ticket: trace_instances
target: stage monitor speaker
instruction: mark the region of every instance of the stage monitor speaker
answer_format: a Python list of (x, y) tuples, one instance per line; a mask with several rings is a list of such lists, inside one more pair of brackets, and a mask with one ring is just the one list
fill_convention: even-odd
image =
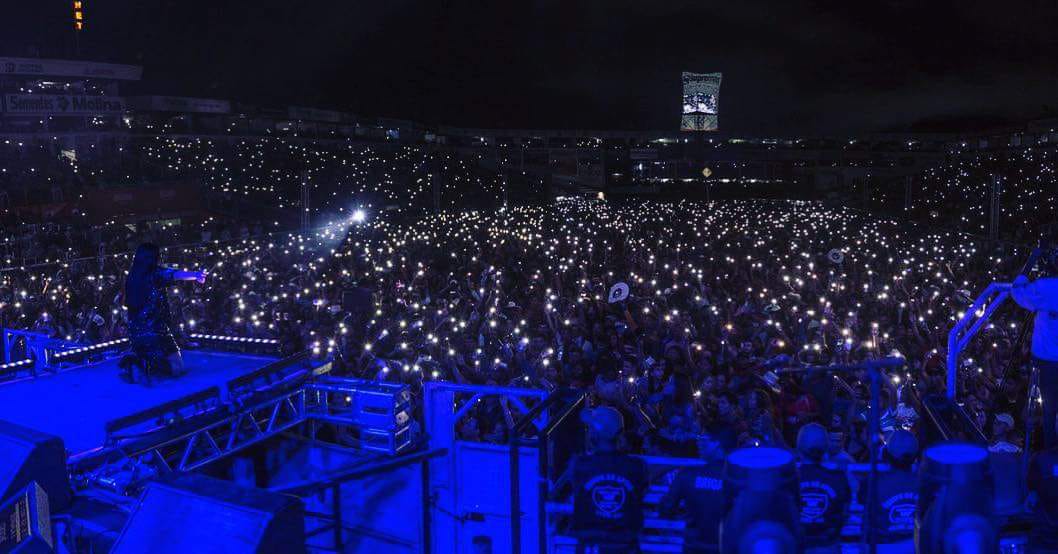
[(770, 447), (754, 447), (735, 450), (727, 456), (724, 472), (725, 489), (729, 488), (735, 494), (721, 525), (720, 553), (733, 554), (747, 552), (795, 552), (801, 539), (799, 525), (799, 493), (796, 461), (792, 453), (785, 449)]
[(924, 451), (920, 468), (918, 503), (916, 511), (916, 552), (999, 552), (1000, 521), (994, 514), (994, 485), (990, 471), (988, 450), (979, 444), (950, 442), (933, 445)]
[(216, 553), (305, 553), (304, 510), (301, 500), (295, 497), (244, 487), (228, 482), (196, 474), (174, 474), (148, 484), (110, 554), (127, 554), (149, 552), (153, 554)]
[(25, 488), (31, 481), (36, 481), (48, 496), (51, 511), (61, 511), (68, 507), (73, 499), (66, 466), (66, 454), (64, 444), (61, 438), (43, 433), (6, 421), (0, 420), (0, 503), (16, 492)]
[(49, 554), (54, 552), (48, 498), (44, 490), (35, 482), (30, 482), (27, 486), (15, 494), (0, 506), (0, 553), (9, 554)]

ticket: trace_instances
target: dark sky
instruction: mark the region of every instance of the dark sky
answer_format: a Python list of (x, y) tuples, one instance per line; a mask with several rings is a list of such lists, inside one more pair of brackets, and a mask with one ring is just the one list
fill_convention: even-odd
[[(680, 71), (722, 72), (720, 129), (726, 134), (777, 135), (851, 133), (906, 129), (935, 130), (981, 126), (1051, 115), (1058, 110), (1058, 1), (957, 2), (930, 0), (863, 1), (645, 0), (452, 1), (182, 0), (86, 0), (87, 27), (81, 42), (82, 57), (144, 65), (144, 79), (133, 92), (224, 98), (274, 106), (294, 104), (336, 108), (360, 114), (414, 119), (430, 123), (488, 127), (674, 130), (680, 121)], [(69, 1), (35, 0), (6, 6), (0, 25), (0, 54), (21, 56), (33, 44), (44, 57), (71, 55)]]

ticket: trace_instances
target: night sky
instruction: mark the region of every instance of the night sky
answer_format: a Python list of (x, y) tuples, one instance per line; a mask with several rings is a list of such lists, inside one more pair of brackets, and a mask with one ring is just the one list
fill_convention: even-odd
[[(765, 1), (577, 0), (467, 2), (388, 0), (371, 2), (299, 0), (86, 0), (86, 28), (81, 41), (81, 57), (144, 65), (144, 80), (128, 92), (223, 98), (278, 107), (292, 104), (334, 108), (360, 114), (475, 127), (675, 130), (679, 127), (680, 71), (722, 72), (720, 129), (724, 134), (757, 135), (843, 134), (893, 130), (967, 130), (1058, 114), (1058, 1), (950, 2), (927, 0), (852, 2), (786, 0)], [(0, 54), (67, 57), (73, 54), (69, 1), (39, 0), (8, 4), (0, 21)]]

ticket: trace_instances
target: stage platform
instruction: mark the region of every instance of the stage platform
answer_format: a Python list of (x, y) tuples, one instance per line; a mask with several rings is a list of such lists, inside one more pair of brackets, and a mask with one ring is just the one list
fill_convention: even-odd
[(176, 379), (164, 379), (153, 382), (150, 386), (126, 383), (119, 377), (118, 358), (107, 359), (93, 364), (65, 369), (59, 372), (0, 384), (0, 419), (15, 423), (63, 438), (67, 452), (73, 455), (104, 445), (106, 422), (172, 401), (214, 386), (223, 387), (227, 381), (254, 371), (276, 361), (279, 357), (184, 349), (183, 356), (188, 373)]

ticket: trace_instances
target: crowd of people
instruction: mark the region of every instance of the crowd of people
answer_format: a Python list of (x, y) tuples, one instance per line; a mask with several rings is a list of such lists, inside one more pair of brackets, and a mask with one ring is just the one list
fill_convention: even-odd
[(978, 235), (988, 235), (991, 216), (991, 204), (994, 193), (999, 203), (998, 238), (1019, 242), (1035, 242), (1040, 227), (1058, 221), (1058, 152), (1044, 144), (1038, 146), (990, 151), (956, 151), (943, 162), (912, 177), (911, 202), (905, 203), (905, 190), (902, 186), (879, 187), (874, 190), (873, 205), (898, 211), (903, 216), (932, 225)]
[[(571, 386), (590, 390), (599, 402), (621, 407), (630, 421), (627, 440), (642, 452), (684, 455), (697, 431), (719, 425), (743, 444), (790, 444), (801, 424), (820, 421), (842, 437), (835, 445), (855, 459), (864, 458), (864, 375), (849, 375), (837, 380), (781, 378), (768, 371), (768, 362), (782, 356), (812, 364), (844, 363), (893, 355), (905, 358), (908, 366), (887, 376), (885, 426), (913, 427), (920, 416), (912, 396), (943, 392), (947, 332), (985, 284), (1013, 276), (1028, 253), (945, 232), (803, 202), (635, 203), (621, 205), (575, 200), (544, 207), (518, 207), (492, 212), (446, 212), (400, 223), (375, 212), (366, 223), (340, 222), (315, 233), (264, 235), (260, 226), (220, 232), (214, 240), (164, 250), (165, 262), (208, 271), (214, 276), (199, 290), (173, 289), (170, 299), (177, 327), (225, 334), (280, 337), (293, 348), (310, 347), (363, 376), (417, 383), (431, 379), (547, 388)], [(7, 326), (26, 327), (77, 340), (102, 340), (122, 335), (121, 283), (131, 258), (118, 243), (118, 253), (62, 265), (9, 270), (0, 277), (0, 317)], [(1020, 449), (1027, 393), (1023, 370), (1006, 371), (1024, 317), (1012, 308), (998, 313), (965, 355), (958, 387), (978, 425), (997, 443)], [(466, 435), (502, 437), (506, 419), (475, 413), (460, 431)], [(374, 290), (376, 304), (369, 311), (343, 306), (343, 292), (356, 286)], [(609, 288), (621, 281), (630, 287), (629, 299), (608, 303)], [(119, 238), (132, 247), (133, 232), (125, 229)]]
[[(149, 164), (162, 168), (174, 175), (195, 176), (211, 189), (250, 203), (266, 203), (278, 210), (296, 210), (300, 208), (302, 182), (311, 188), (310, 210), (317, 215), (346, 210), (351, 199), (378, 207), (390, 206), (396, 212), (414, 212), (426, 208), (470, 209), (481, 206), (481, 199), (495, 199), (502, 194), (502, 182), (499, 174), (479, 168), (475, 160), (447, 149), (405, 144), (369, 144), (347, 141), (296, 141), (278, 138), (226, 139), (156, 137), (141, 145), (141, 154)], [(439, 190), (436, 204), (432, 194), (436, 179)]]
[[(451, 149), (420, 144), (264, 137), (186, 137), (162, 135), (143, 135), (65, 146), (53, 141), (0, 138), (0, 225), (28, 222), (29, 215), (12, 209), (20, 205), (57, 203), (75, 200), (83, 188), (144, 187), (159, 183), (183, 183), (260, 209), (246, 215), (257, 217), (296, 213), (305, 208), (318, 218), (348, 209), (351, 197), (365, 205), (412, 213), (421, 208), (465, 209), (488, 206), (482, 200), (493, 201), (502, 195), (507, 177), (481, 167), (474, 155), (460, 154)], [(310, 191), (309, 205), (302, 206), (302, 187), (307, 184)]]
[[(657, 202), (638, 200), (617, 203), (574, 198), (533, 206), (500, 203), (502, 178), (453, 155), (410, 146), (381, 151), (344, 145), (318, 150), (274, 139), (218, 144), (206, 140), (161, 138), (143, 148), (156, 167), (198, 177), (213, 190), (254, 199), (273, 198), (272, 208), (295, 211), (305, 171), (333, 220), (312, 231), (278, 231), (272, 221), (216, 219), (176, 228), (84, 225), (18, 226), (4, 241), (38, 248), (49, 263), (33, 266), (10, 264), (0, 274), (0, 325), (90, 343), (126, 336), (129, 322), (122, 291), (133, 248), (142, 241), (161, 244), (163, 265), (209, 273), (208, 281), (173, 284), (168, 292), (173, 327), (184, 341), (191, 332), (278, 338), (285, 354), (305, 350), (334, 360), (336, 370), (365, 378), (410, 384), (417, 391), (427, 380), (588, 392), (591, 406), (609, 406), (622, 415), (621, 447), (636, 453), (686, 457), (698, 455), (702, 435), (730, 445), (793, 447), (805, 426), (823, 430), (828, 462), (862, 462), (868, 458), (867, 372), (789, 375), (774, 371), (779, 366), (849, 364), (890, 356), (907, 362), (885, 374), (881, 411), (882, 432), (915, 431), (923, 424), (922, 398), (946, 392), (947, 333), (988, 283), (1014, 279), (1032, 246), (992, 242), (959, 232), (814, 202), (771, 200)], [(1018, 339), (1029, 319), (1015, 307), (998, 311), (962, 356), (956, 392), (993, 451), (1022, 452), (1027, 424), (1039, 428), (1028, 397), (1028, 341)], [(517, 414), (507, 402), (485, 398), (459, 422), (459, 438), (504, 443)], [(1015, 215), (1030, 230), (1055, 206), (1027, 197)], [(943, 198), (980, 198), (949, 177), (947, 196), (931, 195), (921, 209), (940, 209)], [(442, 205), (428, 198), (434, 171), (453, 191)], [(995, 171), (979, 163), (958, 162), (956, 172)], [(350, 300), (353, 290), (369, 291), (368, 300)], [(981, 220), (973, 208), (949, 211)], [(1052, 175), (1037, 164), (1036, 183)], [(627, 286), (628, 295), (611, 296), (613, 287)]]
[[(576, 201), (549, 208), (526, 208), (488, 217), (476, 215), (441, 223), (440, 239), (418, 236), (425, 250), (416, 252), (413, 234), (382, 243), (401, 255), (414, 274), (377, 282), (381, 303), (367, 339), (372, 345), (367, 358), (380, 378), (404, 379), (426, 360), (438, 377), (484, 384), (524, 384), (552, 389), (567, 386), (590, 390), (599, 402), (619, 407), (630, 422), (626, 440), (641, 452), (685, 456), (699, 430), (719, 426), (743, 444), (790, 444), (801, 424), (818, 420), (844, 436), (836, 446), (863, 460), (865, 375), (848, 376), (836, 384), (829, 379), (782, 379), (767, 371), (768, 361), (783, 356), (811, 364), (845, 363), (892, 355), (908, 359), (907, 367), (888, 376), (885, 424), (890, 428), (913, 427), (918, 417), (912, 396), (942, 392), (945, 378), (944, 357), (948, 330), (984, 284), (1011, 275), (1021, 262), (1016, 252), (994, 250), (961, 235), (909, 228), (899, 223), (806, 203), (758, 202), (611, 205)], [(1024, 372), (1005, 375), (1021, 319), (1013, 310), (995, 319), (967, 355), (959, 385), (982, 429), (1002, 433), (995, 439), (1018, 444), (1018, 438), (993, 423), (1024, 412)], [(498, 435), (505, 420), (485, 415), (480, 422), (467, 421), (466, 434)], [(623, 302), (607, 303), (609, 288), (620, 281), (629, 284), (631, 296)], [(439, 269), (434, 252), (451, 253)]]

